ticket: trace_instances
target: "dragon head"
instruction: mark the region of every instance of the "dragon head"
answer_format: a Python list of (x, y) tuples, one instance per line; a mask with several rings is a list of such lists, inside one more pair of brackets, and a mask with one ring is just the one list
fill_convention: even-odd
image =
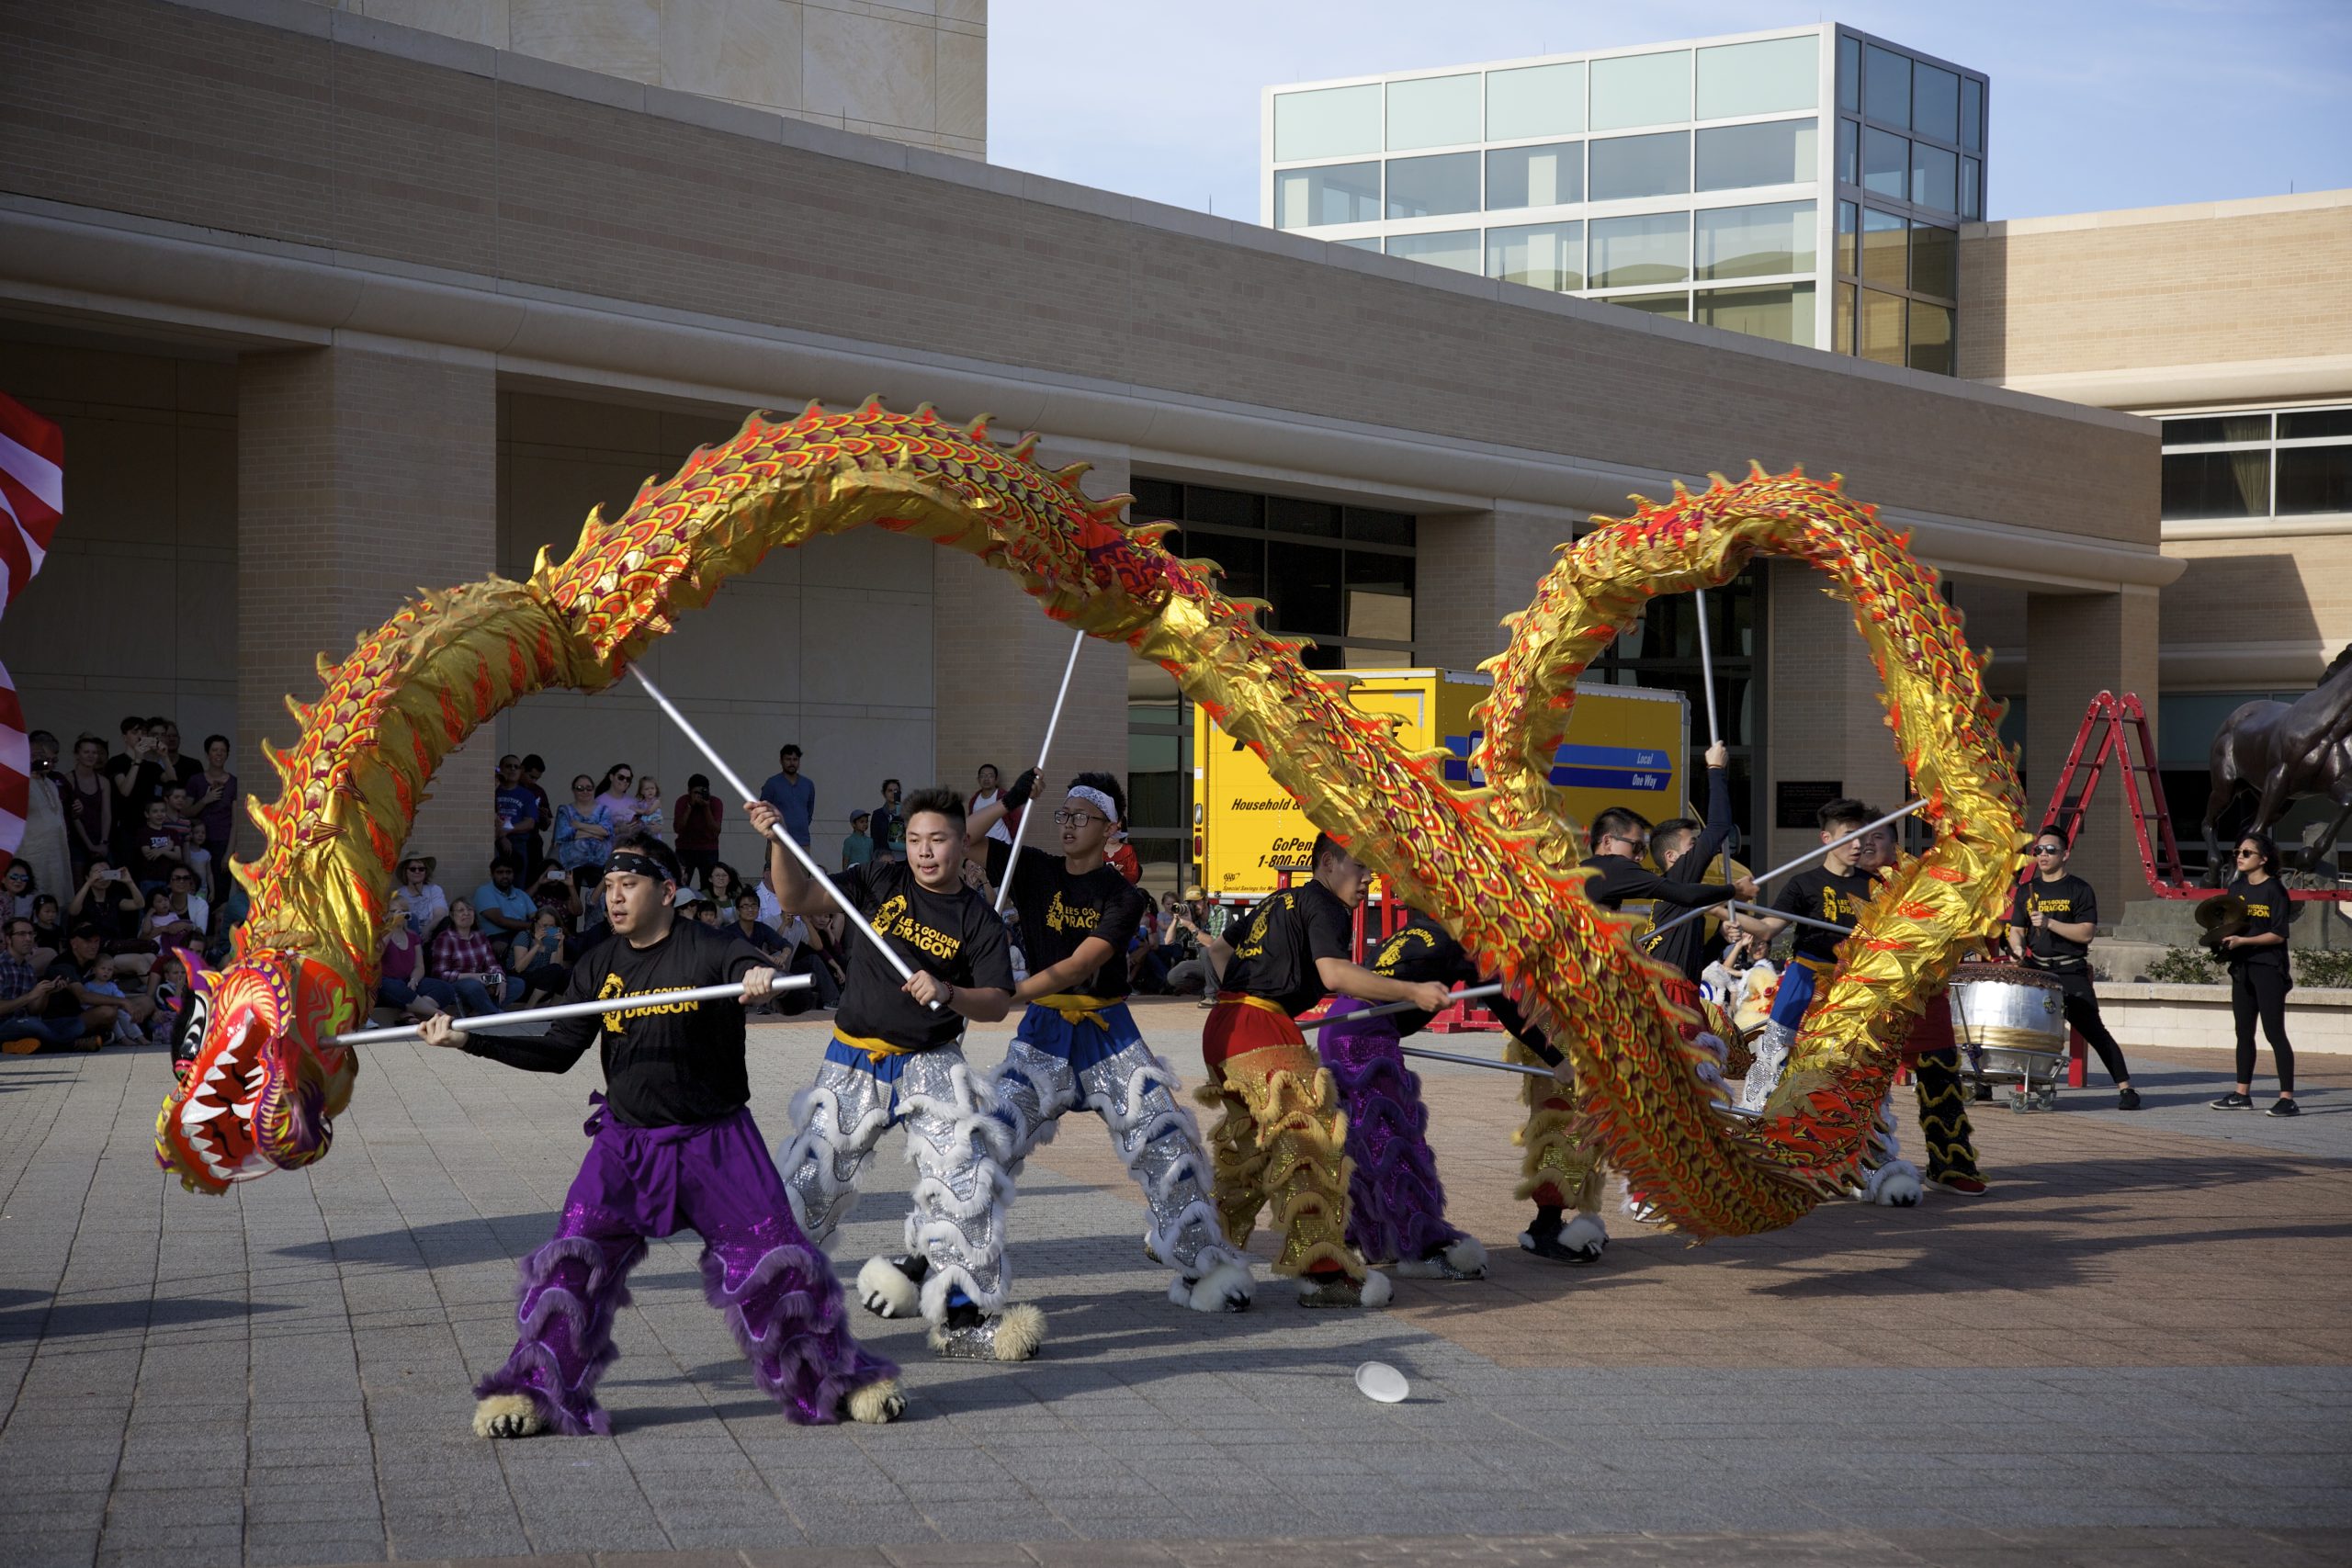
[(281, 1168), (298, 1168), (323, 1156), (332, 1141), (332, 1118), (348, 1104), (357, 1067), (354, 1052), (322, 1043), (356, 1022), (359, 1013), (348, 979), (332, 967), (284, 948), (261, 947), (243, 952), (225, 972), (206, 971), (183, 955), (190, 979), (188, 997), (173, 1045), (175, 1085), (157, 1121), (157, 1161), (192, 1191), (222, 1192), (232, 1183)]

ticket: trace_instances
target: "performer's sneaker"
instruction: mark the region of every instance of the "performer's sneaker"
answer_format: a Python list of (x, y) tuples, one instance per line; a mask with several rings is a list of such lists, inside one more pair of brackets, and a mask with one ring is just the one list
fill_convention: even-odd
[(1487, 1259), (1484, 1247), (1472, 1237), (1463, 1236), (1437, 1249), (1422, 1259), (1396, 1263), (1392, 1269), (1398, 1277), (1464, 1280), (1483, 1280), (1487, 1272)]
[(1565, 1224), (1558, 1211), (1540, 1211), (1536, 1219), (1517, 1239), (1521, 1249), (1549, 1261), (1575, 1266), (1588, 1265), (1600, 1260), (1608, 1240), (1597, 1223), (1579, 1213), (1577, 1222)]
[(2209, 1101), (2210, 1108), (2224, 1110), (2253, 1110), (2254, 1102), (2250, 1095), (2233, 1091)]
[(2142, 1107), (2142, 1098), (2136, 1090), (2126, 1086), (2119, 1091), (2118, 1101), (2118, 1110), (2135, 1111)]
[(2266, 1114), (2274, 1117), (2292, 1117), (2300, 1114), (2298, 1104), (2292, 1098), (2282, 1096), (2278, 1100), (2267, 1110)]
[(873, 1257), (860, 1269), (856, 1282), (861, 1303), (872, 1314), (884, 1318), (905, 1318), (920, 1314), (921, 1288), (928, 1273), (928, 1259), (919, 1254)]
[(1010, 1307), (994, 1318), (987, 1317), (973, 1303), (964, 1303), (949, 1307), (945, 1323), (933, 1326), (928, 1342), (940, 1359), (1011, 1362), (1031, 1359), (1037, 1354), (1045, 1335), (1045, 1318), (1039, 1308), (1026, 1304)]
[(1303, 1307), (1318, 1308), (1376, 1307), (1386, 1304), (1394, 1290), (1387, 1277), (1374, 1270), (1360, 1280), (1343, 1273), (1313, 1273), (1306, 1276), (1297, 1303)]
[(1988, 1183), (1981, 1176), (1960, 1172), (1947, 1172), (1931, 1178), (1933, 1184), (1944, 1190), (1963, 1195), (1981, 1195), (1988, 1190)]

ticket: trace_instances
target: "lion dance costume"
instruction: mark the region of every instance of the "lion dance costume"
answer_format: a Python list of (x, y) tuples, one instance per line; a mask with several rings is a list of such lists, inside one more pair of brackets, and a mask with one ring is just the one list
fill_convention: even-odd
[[(526, 694), (556, 687), (602, 691), (649, 642), (771, 549), (869, 525), (934, 539), (1012, 573), (1048, 613), (1160, 665), (1225, 730), (1253, 749), (1316, 823), (1452, 933), (1575, 1070), (1573, 1117), (1584, 1147), (1624, 1175), (1656, 1218), (1700, 1240), (1788, 1225), (1851, 1181), (1912, 1019), (1972, 943), (1999, 929), (2018, 865), (2023, 797), (1974, 654), (1933, 582), (1871, 510), (1802, 475), (1751, 477), (1641, 508), (1565, 547), (1497, 660), (1476, 757), (1487, 786), (1462, 793), (1443, 782), (1438, 752), (1415, 752), (1301, 666), (1292, 644), (1212, 588), (1212, 567), (1174, 558), (1108, 504), (970, 428), (868, 403), (852, 411), (754, 417), (609, 521), (593, 513), (573, 550), (519, 582), (495, 579), (413, 600), (323, 675), (324, 695), (293, 710), (301, 733), (290, 751), (269, 751), (285, 791), (255, 811), (267, 848), (239, 873), (254, 896), (233, 963), (216, 981), (202, 1043), (158, 1118), (158, 1157), (191, 1189), (206, 1191), (322, 1157), (358, 1075), (355, 1055), (329, 1042), (367, 1012), (390, 876), (417, 802), (441, 760), (478, 727)], [(1760, 1117), (1727, 1116), (1659, 987), (1663, 971), (1634, 950), (1632, 924), (1579, 897), (1578, 833), (1548, 774), (1585, 666), (1657, 595), (1721, 585), (1760, 554), (1810, 566), (1848, 606), (1884, 682), (1887, 722), (1935, 836), (1864, 912)]]

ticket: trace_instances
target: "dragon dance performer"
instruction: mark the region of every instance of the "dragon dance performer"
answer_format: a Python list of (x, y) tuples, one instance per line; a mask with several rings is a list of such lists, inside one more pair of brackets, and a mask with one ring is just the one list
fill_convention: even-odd
[(1329, 835), (1317, 834), (1307, 883), (1268, 895), (1214, 949), (1224, 964), (1220, 991), (1204, 1029), (1203, 1054), (1212, 1080), (1197, 1096), (1223, 1112), (1211, 1135), (1216, 1202), (1228, 1238), (1244, 1246), (1261, 1206), (1270, 1202), (1284, 1240), (1274, 1271), (1307, 1280), (1300, 1303), (1309, 1306), (1381, 1306), (1392, 1293), (1387, 1277), (1369, 1269), (1348, 1241), (1349, 1202), (1342, 1116), (1331, 1074), (1324, 1069), (1294, 1020), (1332, 992), (1371, 1002), (1408, 1001), (1433, 1014), (1448, 1004), (1445, 985), (1385, 977), (1351, 961), (1352, 911), (1363, 899), (1371, 873)]
[[(1735, 830), (1728, 778), (1730, 756), (1727, 747), (1716, 740), (1704, 752), (1708, 788), (1704, 824), (1680, 818), (1659, 825), (1651, 834), (1651, 847), (1664, 882), (1686, 886), (1698, 885), (1729, 841)], [(1682, 985), (1668, 987), (1669, 993), (1687, 1006), (1698, 1006), (1699, 980), (1709, 960), (1705, 920), (1692, 920), (1644, 941), (1644, 951), (1681, 976)], [(1743, 899), (1756, 897), (1753, 881), (1743, 877), (1733, 884), (1734, 891)]]
[[(813, 1085), (793, 1101), (794, 1128), (780, 1160), (797, 1218), (820, 1247), (827, 1243), (854, 1201), (857, 1175), (884, 1133), (903, 1121), (917, 1177), (902, 1256), (871, 1258), (859, 1272), (858, 1292), (868, 1309), (889, 1317), (911, 1306), (929, 1323), (931, 1348), (943, 1358), (1014, 1361), (1034, 1357), (1043, 1338), (1043, 1316), (1035, 1306), (1007, 1307), (1010, 1275), (1004, 1255), (1004, 1210), (1013, 1195), (1011, 1136), (987, 1085), (967, 1064), (960, 1039), (966, 1021), (992, 1023), (1007, 1015), (1014, 988), (1004, 924), (962, 877), (967, 845), (965, 800), (952, 790), (917, 791), (904, 805), (905, 859), (878, 859), (843, 873), (835, 886), (914, 972), (904, 983), (872, 942), (859, 942), (853, 952), (830, 1045)], [(772, 840), (768, 872), (785, 913), (814, 916), (834, 908), (832, 895)], [(780, 815), (766, 802), (746, 802), (747, 818), (770, 840)]]
[[(1121, 1157), (1141, 1189), (1149, 1218), (1147, 1248), (1179, 1271), (1170, 1299), (1203, 1312), (1243, 1310), (1253, 1291), (1247, 1260), (1226, 1241), (1207, 1190), (1209, 1167), (1193, 1115), (1175, 1099), (1178, 1077), (1144, 1042), (1128, 1009), (1127, 951), (1150, 899), (1106, 861), (1111, 839), (1125, 820), (1125, 793), (1113, 774), (1091, 771), (1076, 776), (1051, 820), (1059, 832), (1060, 853), (1024, 846), (1010, 867), (1010, 893), (1031, 971), (1014, 996), (1027, 1006), (1006, 1055), (989, 1078), (999, 1115), (1012, 1129), (1010, 1158), (1015, 1168), (1040, 1142), (1050, 1141), (1064, 1113), (1081, 1105), (1102, 1116)], [(969, 821), (970, 833), (983, 834), (1006, 813), (1028, 805), (1037, 781), (1034, 768)], [(911, 1285), (888, 1299), (893, 1314), (910, 1310)]]
[(646, 1256), (646, 1240), (691, 1227), (706, 1241), (701, 1263), (707, 1292), (752, 1361), (757, 1382), (798, 1423), (890, 1422), (904, 1409), (894, 1366), (862, 1350), (846, 1328), (842, 1292), (823, 1255), (804, 1237), (750, 1110), (742, 1001), (660, 1002), (662, 993), (740, 980), (748, 1002), (767, 997), (775, 972), (751, 945), (674, 915), (680, 868), (669, 846), (647, 840), (615, 852), (604, 886), (612, 933), (584, 952), (571, 974), (567, 1001), (646, 997), (645, 1006), (554, 1022), (541, 1038), (468, 1033), (441, 1013), (422, 1023), (423, 1040), (530, 1071), (566, 1072), (601, 1035), (606, 1093), (592, 1095), (591, 1148), (569, 1191), (555, 1237), (521, 1263), (518, 1341), (503, 1367), (478, 1382), (473, 1430), (481, 1438), (523, 1438), (550, 1427), (568, 1435), (609, 1434), (609, 1418), (593, 1399), (595, 1383), (616, 1355), (610, 1337), (630, 1269)]

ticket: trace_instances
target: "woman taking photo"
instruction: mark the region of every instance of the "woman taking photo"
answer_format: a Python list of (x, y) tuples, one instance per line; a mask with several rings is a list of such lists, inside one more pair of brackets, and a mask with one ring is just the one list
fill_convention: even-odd
[(2234, 1091), (2209, 1102), (2213, 1108), (2230, 1110), (2252, 1109), (2251, 1089), (2256, 1061), (2255, 1028), (2257, 1016), (2271, 1050), (2279, 1084), (2279, 1099), (2266, 1112), (2272, 1116), (2296, 1116), (2293, 1054), (2285, 1029), (2285, 999), (2292, 985), (2287, 953), (2291, 905), (2288, 890), (2278, 875), (2278, 852), (2270, 835), (2251, 832), (2241, 838), (2235, 853), (2236, 874), (2226, 893), (2244, 901), (2248, 918), (2244, 932), (2221, 938), (2217, 950), (2229, 970), (2236, 1039), (2236, 1082)]

